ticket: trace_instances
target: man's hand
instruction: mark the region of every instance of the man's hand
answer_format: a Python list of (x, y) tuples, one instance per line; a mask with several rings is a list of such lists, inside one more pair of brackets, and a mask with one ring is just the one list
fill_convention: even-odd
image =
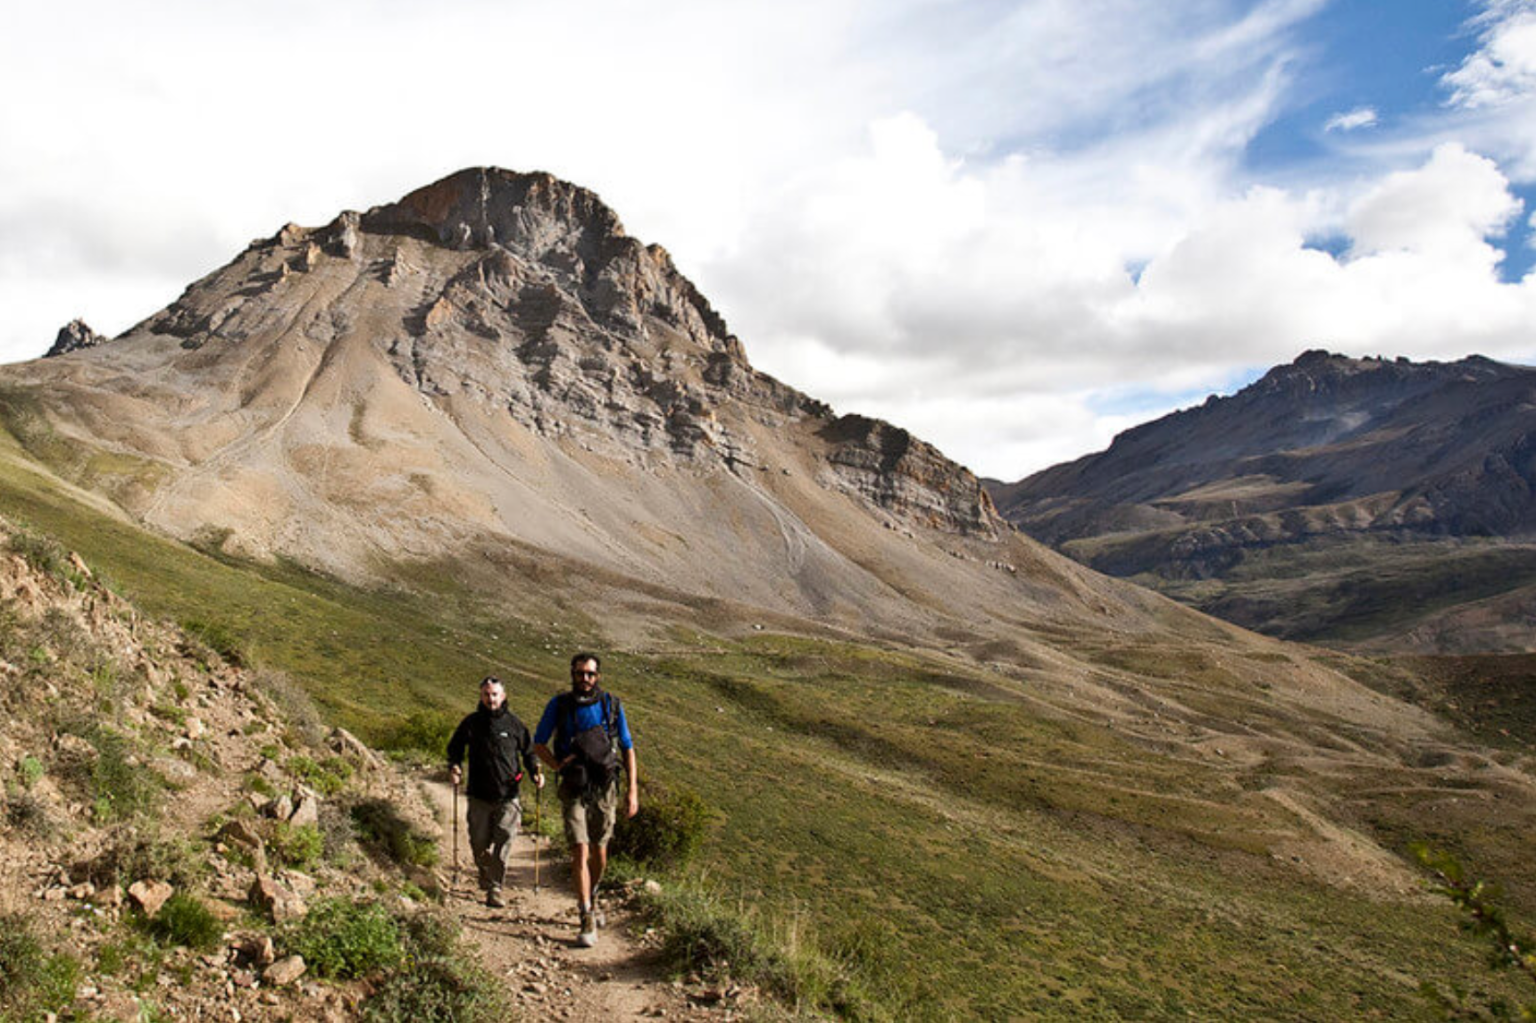
[(541, 772), (533, 775), (533, 780), (536, 788), (541, 790), (545, 784), (545, 779), (543, 773)]
[(628, 791), (626, 802), (626, 817), (631, 818), (635, 817), (639, 810), (639, 794), (637, 786), (631, 786)]
[(457, 786), (461, 780), (461, 768), (457, 765), (450, 765), (449, 770), (449, 778), (451, 785)]

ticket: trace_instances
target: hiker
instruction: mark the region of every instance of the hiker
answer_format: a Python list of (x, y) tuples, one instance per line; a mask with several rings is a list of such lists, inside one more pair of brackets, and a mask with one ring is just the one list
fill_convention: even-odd
[(461, 779), (461, 765), (468, 757), (469, 779), (466, 788), (466, 816), (470, 845), (487, 907), (506, 907), (502, 889), (513, 842), (522, 820), (518, 789), (526, 771), (538, 788), (543, 788), (544, 778), (532, 751), (531, 736), (522, 721), (506, 707), (504, 684), (494, 676), (488, 676), (480, 682), (478, 708), (461, 721), (447, 745), (450, 782), (457, 787)]
[(627, 778), (626, 817), (634, 817), (640, 808), (636, 757), (621, 700), (600, 688), (600, 660), (595, 654), (580, 652), (571, 659), (571, 689), (549, 700), (534, 735), (534, 751), (543, 762), (560, 773), (559, 794), (581, 921), (577, 941), (584, 948), (596, 944), (597, 927), (604, 924), (597, 906), (597, 891), (607, 863), (607, 845), (613, 833), (619, 796), (619, 750), (623, 750), (623, 769)]

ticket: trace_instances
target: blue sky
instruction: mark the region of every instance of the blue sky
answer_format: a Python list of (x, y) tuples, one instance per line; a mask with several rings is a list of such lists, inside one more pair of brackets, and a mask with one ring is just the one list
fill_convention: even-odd
[(288, 221), (323, 224), (344, 208), (367, 208), (471, 164), (547, 170), (596, 190), (640, 239), (662, 243), (732, 325), (755, 364), (835, 406), (896, 421), (982, 473), (1009, 479), (1104, 446), (1117, 430), (1240, 384), (1309, 348), (1425, 359), (1481, 355), (1536, 362), (1536, 256), (1529, 220), (1536, 207), (1536, 0), (1014, 0), (788, 0), (723, 4), (702, 0), (594, 0), (579, 6), (504, 0), (445, 0), (428, 8), (395, 0), (273, 1), (263, 5), (162, 1), (133, 7), (93, 2), (8, 6), (0, 74), (0, 360), (36, 357), (73, 316), (113, 335), (173, 300), (184, 286)]

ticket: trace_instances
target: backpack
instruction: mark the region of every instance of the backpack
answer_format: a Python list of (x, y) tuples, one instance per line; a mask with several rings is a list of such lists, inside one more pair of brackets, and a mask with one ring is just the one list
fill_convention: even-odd
[(603, 710), (603, 722), (576, 732), (576, 699), (569, 693), (561, 694), (560, 718), (562, 731), (571, 739), (570, 751), (576, 758), (562, 770), (563, 784), (572, 792), (586, 792), (606, 788), (618, 775), (621, 764), (615, 739), (617, 731), (617, 699), (605, 692), (599, 697)]

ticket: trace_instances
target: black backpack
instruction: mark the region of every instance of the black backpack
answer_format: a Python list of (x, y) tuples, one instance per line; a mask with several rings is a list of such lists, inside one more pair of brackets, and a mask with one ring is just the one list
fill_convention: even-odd
[(571, 693), (561, 694), (560, 718), (562, 731), (571, 738), (570, 751), (576, 758), (562, 770), (563, 786), (571, 792), (586, 792), (605, 788), (618, 776), (620, 765), (617, 742), (617, 698), (605, 692), (599, 697), (603, 708), (603, 721), (599, 724), (576, 732), (576, 700)]

